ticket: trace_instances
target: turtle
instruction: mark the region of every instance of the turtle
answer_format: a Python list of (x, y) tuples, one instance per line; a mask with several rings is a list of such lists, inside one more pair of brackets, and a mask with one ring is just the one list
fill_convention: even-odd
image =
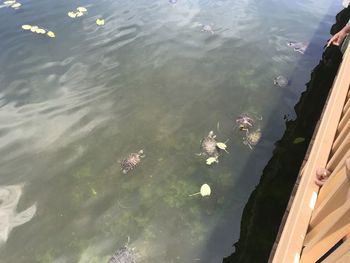
[(247, 113), (241, 113), (236, 119), (236, 123), (235, 127), (237, 127), (238, 124), (240, 130), (247, 131), (255, 125), (258, 120), (262, 120), (262, 117), (255, 114)]
[(278, 76), (273, 79), (273, 81), (274, 85), (280, 87), (286, 87), (289, 83), (288, 79), (285, 77), (281, 75)]
[(218, 158), (219, 154), (218, 148), (217, 145), (216, 136), (213, 131), (210, 131), (208, 135), (209, 136), (207, 136), (201, 140), (201, 148), (202, 152), (199, 154), (197, 155), (201, 155)]
[(251, 132), (247, 130), (246, 131), (246, 135), (243, 139), (243, 143), (249, 147), (251, 149), (253, 149), (253, 145), (254, 146), (259, 143), (260, 140), (262, 135), (260, 128), (257, 129)]
[(137, 258), (137, 254), (135, 253), (134, 249), (130, 248), (129, 247), (125, 245), (116, 251), (109, 260), (108, 263), (136, 263)]
[(212, 29), (213, 24), (204, 24), (206, 25), (201, 24), (202, 28), (201, 31), (204, 32), (208, 32), (212, 34), (214, 34), (214, 32), (213, 27)]
[(121, 163), (121, 168), (123, 173), (126, 174), (131, 170), (134, 169), (140, 162), (142, 160), (140, 159), (145, 157), (144, 151), (142, 150), (141, 150), (137, 153), (131, 153), (127, 158), (122, 160)]
[(298, 52), (302, 54), (304, 54), (308, 46), (309, 45), (303, 42), (299, 42), (289, 41), (291, 42), (287, 42), (287, 46), (291, 47), (295, 50), (294, 51)]

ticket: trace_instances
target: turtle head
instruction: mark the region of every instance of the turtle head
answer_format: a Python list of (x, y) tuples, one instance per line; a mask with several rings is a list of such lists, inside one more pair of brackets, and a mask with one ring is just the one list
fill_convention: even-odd
[(209, 137), (213, 137), (214, 136), (214, 132), (212, 131), (210, 131), (208, 135)]

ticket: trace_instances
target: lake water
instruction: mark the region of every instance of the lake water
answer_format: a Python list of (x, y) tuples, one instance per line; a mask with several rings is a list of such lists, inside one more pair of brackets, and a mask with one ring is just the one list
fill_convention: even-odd
[[(125, 245), (134, 251), (137, 262), (170, 263), (188, 263), (193, 262), (218, 263), (234, 251), (233, 245), (239, 237), (241, 215), (244, 207), (274, 149), (274, 142), (280, 138), (285, 128), (285, 117), (294, 118), (293, 107), (304, 89), (312, 68), (317, 64), (336, 12), (341, 9), (341, 1), (320, 0), (277, 1), (181, 0), (170, 2), (166, 0), (102, 1), (84, 1), (24, 0), (18, 10), (2, 5), (0, 9), (0, 160), (0, 250), (1, 262), (73, 262), (106, 262), (115, 251)], [(244, 131), (233, 130), (236, 117), (245, 112), (255, 113), (263, 118), (256, 124), (262, 133), (261, 141), (251, 149), (243, 143)], [(207, 166), (206, 157), (194, 155), (200, 151), (200, 140), (214, 130), (218, 141), (227, 141), (229, 154), (220, 151), (219, 163)], [(129, 154), (143, 148), (146, 156), (136, 168), (127, 174), (122, 173), (119, 162)], [(36, 25), (53, 31), (57, 37), (53, 38), (23, 30), (22, 24)], [(303, 55), (287, 45), (290, 40), (309, 44)], [(67, 16), (67, 12), (75, 10), (80, 5), (89, 10), (84, 16), (74, 19)], [(284, 88), (273, 86), (273, 78), (279, 75), (287, 77), (290, 83)], [(197, 192), (205, 182), (211, 187), (211, 196), (190, 195)], [(105, 25), (99, 28), (94, 21), (98, 18), (105, 18)]]

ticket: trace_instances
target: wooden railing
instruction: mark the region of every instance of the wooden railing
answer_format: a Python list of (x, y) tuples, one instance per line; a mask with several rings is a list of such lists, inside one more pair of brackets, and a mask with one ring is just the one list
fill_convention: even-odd
[[(336, 262), (350, 263), (350, 239), (345, 238), (350, 232), (350, 48), (347, 49), (343, 57), (343, 61), (333, 85), (332, 90), (324, 110), (314, 142), (305, 165), (300, 174), (300, 182), (286, 221), (275, 252), (271, 261), (275, 263), (314, 263), (322, 257), (333, 248), (333, 252), (323, 261), (327, 263)], [(317, 168), (325, 168), (331, 172), (330, 177), (321, 188), (314, 182)]]
[[(349, 182), (350, 172), (350, 158), (345, 165), (339, 162), (338, 165), (341, 166), (336, 173), (331, 176), (322, 189), (321, 187), (320, 195), (323, 194), (323, 200), (318, 200), (317, 204), (311, 218), (309, 229), (304, 241), (304, 246), (300, 262), (302, 263), (315, 262), (325, 254), (340, 241), (342, 241), (350, 232), (350, 186)], [(335, 260), (334, 257), (344, 256), (330, 254), (327, 259), (328, 262), (340, 262)], [(350, 263), (350, 251), (345, 251), (345, 256), (347, 252), (348, 261), (345, 263)], [(335, 251), (342, 247), (345, 244), (342, 243)], [(345, 243), (350, 243), (349, 240), (345, 240)]]

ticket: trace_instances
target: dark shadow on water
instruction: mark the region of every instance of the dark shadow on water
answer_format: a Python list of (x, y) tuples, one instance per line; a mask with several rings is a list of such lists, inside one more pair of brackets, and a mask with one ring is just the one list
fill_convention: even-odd
[[(240, 239), (234, 244), (235, 250), (232, 255), (223, 259), (223, 263), (261, 263), (268, 262), (269, 255), (278, 232), (280, 224), (289, 200), (292, 191), (309, 144), (336, 74), (340, 61), (326, 61), (323, 58), (318, 65), (314, 68), (311, 74), (310, 80), (306, 85), (306, 89), (302, 94), (299, 101), (294, 108), (297, 117), (293, 120), (286, 120), (286, 129), (284, 134), (280, 140), (276, 142), (272, 157), (267, 164), (263, 172), (259, 183), (256, 188), (252, 193), (244, 209), (241, 221)], [(328, 15), (320, 24), (311, 41), (308, 49), (298, 64), (302, 65), (308, 59), (316, 56), (312, 52), (312, 47), (315, 46), (319, 47), (322, 40), (319, 38), (320, 34), (330, 27), (330, 18)], [(259, 157), (259, 151), (253, 151), (251, 156), (236, 186), (238, 188), (243, 179), (254, 171), (254, 163)], [(208, 244), (207, 250), (203, 256), (201, 262), (209, 263), (213, 262), (210, 258), (210, 248)], [(266, 127), (273, 127), (272, 123), (276, 121), (276, 116), (271, 116), (268, 121)], [(299, 137), (306, 138), (303, 143), (294, 144), (293, 141)], [(279, 107), (283, 101), (282, 97), (276, 106), (276, 112), (278, 112)], [(220, 242), (213, 231), (212, 240)], [(221, 226), (217, 226), (216, 232), (223, 231)], [(298, 74), (297, 67), (292, 75)], [(329, 10), (329, 13), (338, 12)]]

